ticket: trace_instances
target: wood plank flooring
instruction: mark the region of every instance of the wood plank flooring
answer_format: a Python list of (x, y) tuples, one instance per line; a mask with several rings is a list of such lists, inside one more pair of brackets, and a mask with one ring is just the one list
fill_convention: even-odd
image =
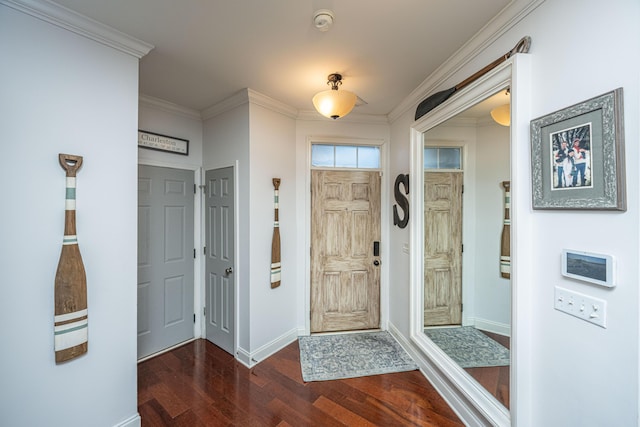
[(299, 361), (299, 349), (297, 340), (250, 370), (236, 361), (233, 357), (209, 342), (200, 339), (138, 364), (138, 407), (143, 427), (162, 426), (346, 426), (463, 426), (460, 420), (419, 371), (406, 372), (340, 380), (304, 383), (302, 379)]
[[(501, 403), (508, 409), (510, 408), (509, 404), (510, 394), (510, 366), (501, 366), (497, 367), (465, 368), (465, 371), (479, 383)], [(508, 337), (484, 331), (480, 331), (482, 332), (508, 349), (510, 349), (510, 338)]]

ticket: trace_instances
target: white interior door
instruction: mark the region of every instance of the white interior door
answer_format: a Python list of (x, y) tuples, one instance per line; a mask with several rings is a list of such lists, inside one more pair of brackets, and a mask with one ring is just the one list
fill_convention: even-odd
[(234, 184), (233, 167), (206, 171), (205, 179), (206, 245), (206, 300), (206, 338), (210, 341), (229, 353), (234, 355), (235, 316), (234, 241)]
[(144, 357), (190, 339), (194, 336), (194, 171), (139, 165), (138, 180), (138, 358)]

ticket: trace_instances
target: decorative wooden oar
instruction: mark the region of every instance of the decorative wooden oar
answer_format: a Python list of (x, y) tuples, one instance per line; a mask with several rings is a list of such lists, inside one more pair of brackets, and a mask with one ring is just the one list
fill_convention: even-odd
[(272, 239), (271, 270), (271, 288), (277, 288), (281, 283), (281, 265), (280, 244), (279, 221), (279, 187), (281, 180), (278, 178), (273, 178), (274, 192), (274, 227)]
[(503, 181), (502, 184), (504, 188), (504, 219), (501, 240), (500, 268), (501, 277), (506, 278), (510, 278), (511, 265), (510, 260), (510, 181)]
[(82, 165), (83, 157), (65, 154), (59, 154), (59, 161), (66, 174), (65, 225), (63, 243), (60, 257), (55, 278), (54, 297), (55, 301), (54, 320), (54, 346), (56, 363), (61, 363), (79, 356), (87, 352), (88, 348), (88, 320), (86, 275), (78, 245), (76, 233), (76, 174)]
[(417, 120), (424, 115), (445, 101), (455, 92), (465, 87), (517, 53), (528, 53), (530, 47), (531, 39), (529, 36), (525, 36), (518, 42), (514, 48), (482, 69), (466, 79), (457, 85), (453, 87), (437, 93), (430, 96), (421, 102), (416, 109), (415, 120)]

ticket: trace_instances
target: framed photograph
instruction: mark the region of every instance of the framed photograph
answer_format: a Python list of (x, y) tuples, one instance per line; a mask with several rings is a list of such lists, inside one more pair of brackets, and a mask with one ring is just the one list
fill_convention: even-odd
[(532, 177), (533, 209), (613, 210), (626, 211), (626, 201), (624, 153), (623, 106), (623, 89), (619, 88), (613, 91), (531, 121)]
[(607, 287), (615, 287), (615, 267), (614, 258), (610, 255), (600, 254), (564, 249), (562, 253), (562, 275), (566, 277), (588, 282)]
[(138, 145), (139, 147), (185, 155), (189, 154), (189, 140), (169, 136), (150, 132), (142, 130), (138, 130)]

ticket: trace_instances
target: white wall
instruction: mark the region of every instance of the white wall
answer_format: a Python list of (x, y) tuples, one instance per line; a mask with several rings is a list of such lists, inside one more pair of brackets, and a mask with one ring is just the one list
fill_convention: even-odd
[(245, 101), (234, 108), (209, 118), (205, 118), (203, 129), (203, 163), (204, 171), (214, 169), (231, 166), (235, 167), (236, 187), (236, 228), (237, 232), (235, 268), (236, 304), (236, 346), (248, 353), (250, 349), (250, 277), (249, 273), (251, 264), (250, 255), (250, 202), (247, 196), (250, 192), (249, 135), (249, 105)]
[[(296, 241), (298, 226), (295, 207), (296, 182), (295, 171), (295, 119), (256, 104), (250, 104), (250, 158), (251, 170), (249, 199), (251, 239), (251, 263), (249, 269), (251, 293), (250, 313), (251, 311), (250, 350), (253, 354), (281, 337), (297, 337), (296, 317), (297, 271), (299, 267), (296, 261), (297, 252)], [(281, 284), (278, 288), (271, 289), (270, 282), (271, 248), (274, 216), (274, 193), (273, 178), (281, 178), (279, 192), (279, 215), (282, 265)]]
[[(532, 61), (531, 119), (541, 116), (620, 87), (624, 87), (626, 154), (626, 174), (628, 207), (626, 212), (548, 211), (532, 211), (528, 199), (519, 199), (524, 215), (518, 219), (531, 230), (533, 259), (519, 261), (535, 263), (533, 276), (522, 281), (532, 295), (530, 311), (536, 315), (523, 321), (531, 322), (533, 333), (527, 339), (534, 353), (531, 366), (521, 366), (531, 379), (531, 384), (521, 384), (519, 388), (523, 398), (522, 416), (512, 416), (520, 426), (565, 426), (638, 425), (638, 261), (639, 251), (638, 170), (634, 166), (639, 160), (634, 144), (638, 132), (638, 101), (640, 94), (638, 71), (640, 64), (640, 4), (635, 0), (620, 0), (608, 2), (568, 0), (548, 0), (440, 84), (442, 88), (453, 86), (511, 48), (524, 34), (532, 37), (531, 56)], [(563, 278), (560, 274), (560, 256), (562, 248), (569, 247), (610, 254), (618, 260), (618, 287), (606, 289)], [(608, 328), (603, 329), (554, 310), (552, 296), (556, 284), (607, 300), (608, 306)], [(393, 171), (407, 171), (409, 144), (408, 131), (416, 106), (397, 116), (391, 126)], [(391, 321), (405, 337), (409, 336), (407, 307), (409, 295), (408, 273), (401, 269), (394, 274), (396, 289), (391, 306)], [(392, 253), (401, 254), (402, 243), (408, 241), (408, 231), (392, 231)], [(580, 224), (588, 233), (574, 232), (567, 240), (567, 224)], [(530, 170), (528, 159), (516, 159), (515, 170)], [(400, 265), (408, 264), (400, 254)]]
[[(136, 322), (137, 194), (136, 188), (137, 158), (138, 59), (0, 4), (0, 135), (3, 163), (0, 171), (5, 197), (0, 222), (0, 267), (3, 273), (3, 293), (0, 303), (2, 350), (0, 357), (0, 424), (13, 426), (60, 425), (70, 426), (140, 424), (137, 412)], [(54, 280), (64, 229), (65, 174), (58, 162), (58, 152), (84, 156), (84, 163), (77, 176), (77, 233), (88, 282), (89, 338), (88, 354), (56, 366), (53, 346)]]
[[(296, 262), (299, 267), (296, 280), (298, 288), (296, 305), (299, 334), (308, 334), (310, 330), (309, 316), (310, 304), (309, 288), (310, 284), (310, 212), (310, 138), (317, 137), (339, 140), (381, 140), (386, 143), (382, 153), (387, 153), (387, 157), (382, 160), (385, 166), (385, 174), (388, 169), (389, 160), (388, 156), (390, 135), (386, 117), (379, 116), (363, 117), (354, 112), (343, 119), (333, 120), (322, 118), (301, 118), (296, 121), (296, 158), (295, 162), (296, 172), (296, 214), (298, 221), (297, 247)], [(389, 252), (388, 231), (392, 224), (392, 203), (389, 195), (391, 186), (396, 178), (394, 174), (392, 178), (383, 176), (381, 183), (382, 200), (381, 217), (382, 238), (381, 243), (381, 283), (383, 296), (385, 292), (384, 286), (389, 286), (389, 272), (393, 269)], [(381, 321), (386, 322), (388, 318), (388, 300), (381, 300)]]
[(158, 165), (183, 169), (190, 169), (194, 170), (202, 165), (203, 147), (203, 123), (199, 112), (148, 96), (140, 95), (138, 129), (187, 140), (189, 141), (189, 149), (188, 156), (144, 148), (138, 148), (138, 158), (140, 163)]
[(506, 180), (510, 180), (509, 128), (492, 123), (477, 126), (476, 171), (475, 181), (476, 189), (476, 233), (476, 263), (474, 271), (475, 281), (475, 294), (474, 315), (477, 327), (495, 332), (508, 335), (510, 331), (511, 303), (510, 280), (501, 277), (499, 264), (504, 213), (504, 189), (501, 183)]

